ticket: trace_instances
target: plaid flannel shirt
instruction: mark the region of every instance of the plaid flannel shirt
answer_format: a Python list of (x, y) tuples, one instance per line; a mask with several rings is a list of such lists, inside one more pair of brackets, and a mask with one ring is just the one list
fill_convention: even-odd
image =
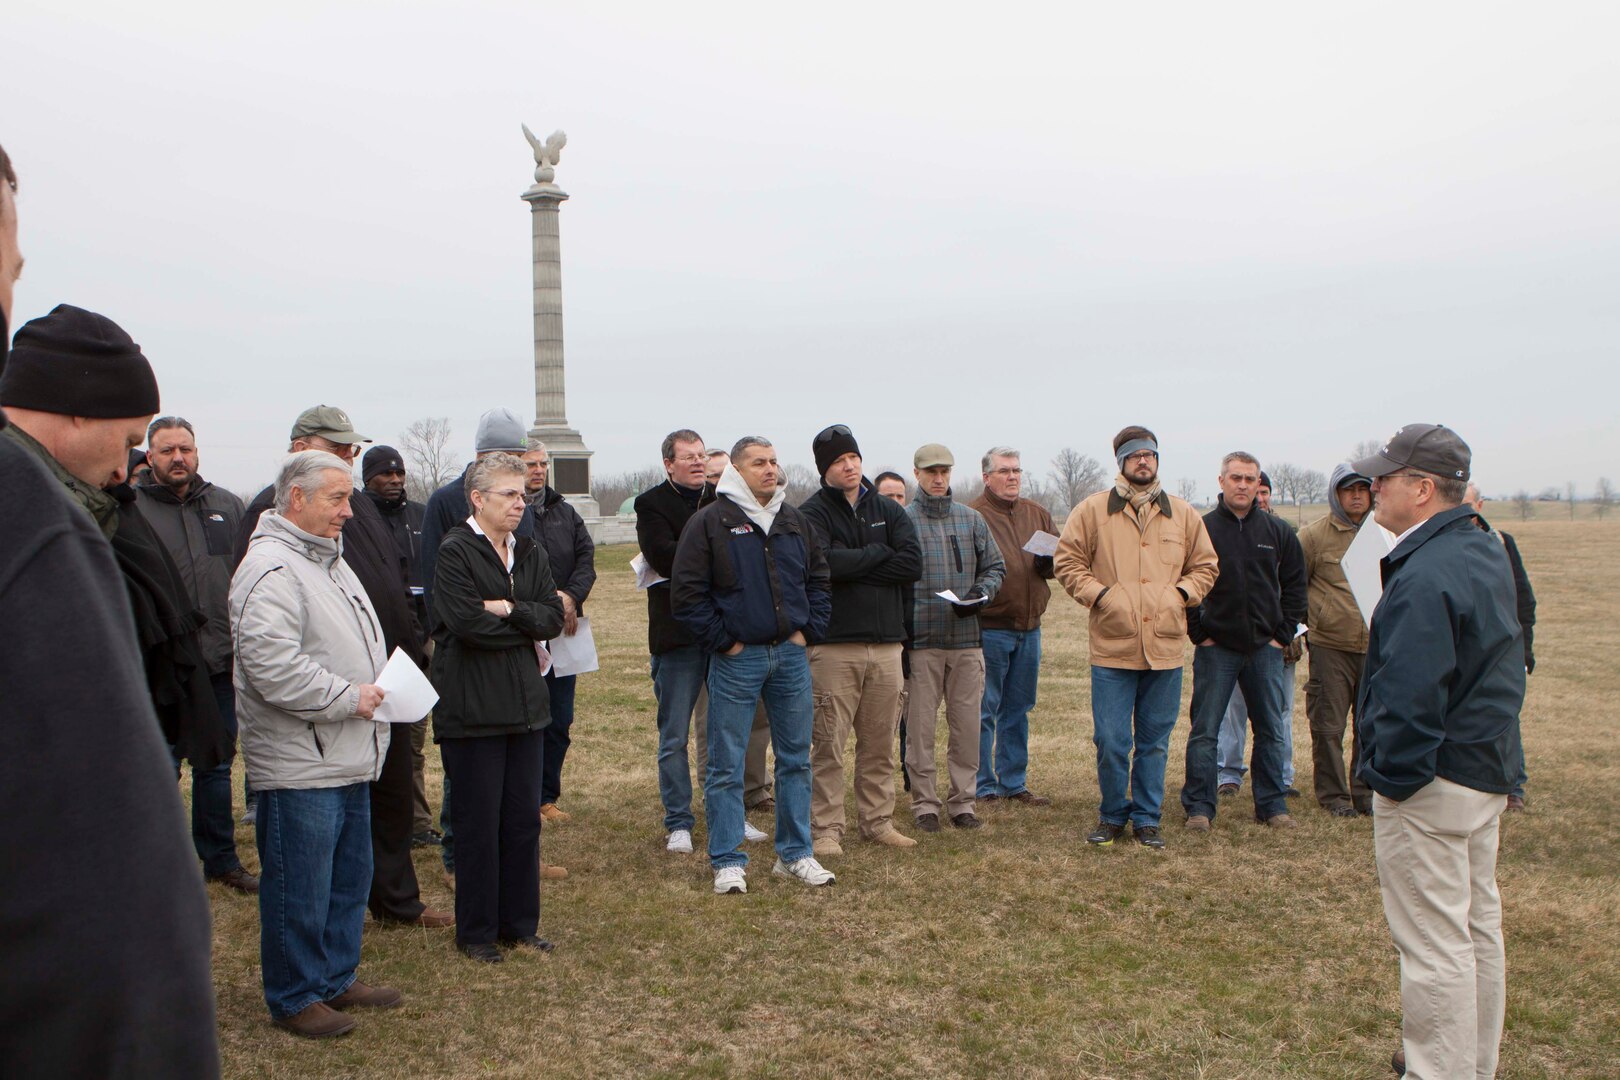
[(923, 556), (923, 573), (915, 586), (911, 648), (969, 649), (981, 646), (979, 617), (958, 618), (950, 603), (935, 594), (947, 589), (964, 598), (971, 590), (992, 600), (1001, 586), (1005, 570), (1004, 560), (985, 520), (978, 512), (954, 502), (950, 495), (935, 497), (920, 493), (906, 509), (917, 528)]

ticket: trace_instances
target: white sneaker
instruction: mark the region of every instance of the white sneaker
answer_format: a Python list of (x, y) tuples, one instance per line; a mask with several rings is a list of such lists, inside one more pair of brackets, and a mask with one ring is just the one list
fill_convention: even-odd
[(677, 829), (669, 832), (666, 844), (666, 851), (673, 853), (688, 854), (693, 853), (693, 846), (691, 832), (685, 829)]
[(790, 863), (784, 863), (779, 857), (773, 869), (774, 874), (797, 879), (808, 885), (815, 886), (832, 885), (836, 880), (835, 874), (825, 869), (813, 856), (808, 856)]
[(744, 868), (739, 866), (728, 866), (716, 870), (714, 876), (714, 892), (718, 894), (747, 893), (745, 872)]
[(768, 835), (764, 832), (756, 828), (745, 820), (744, 827), (745, 842), (756, 843), (769, 839)]

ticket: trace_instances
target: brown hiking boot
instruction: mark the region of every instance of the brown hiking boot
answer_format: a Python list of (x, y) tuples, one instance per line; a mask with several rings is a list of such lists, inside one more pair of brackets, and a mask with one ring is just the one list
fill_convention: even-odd
[(1008, 802), (1018, 803), (1030, 807), (1044, 807), (1052, 805), (1050, 798), (1037, 795), (1027, 789), (1016, 794), (1005, 797)]
[(561, 880), (568, 878), (568, 872), (565, 868), (547, 863), (541, 859), (540, 864), (540, 876), (542, 880)]
[(356, 1007), (389, 1008), (399, 1006), (403, 999), (402, 994), (397, 989), (379, 986), (371, 986), (357, 979), (344, 992), (326, 1003), (329, 1008), (339, 1010)]
[(425, 928), (435, 929), (451, 927), (455, 925), (455, 917), (453, 913), (441, 911), (428, 907), (423, 910), (414, 923)]
[(351, 1031), (356, 1025), (355, 1020), (347, 1014), (332, 1008), (325, 1003), (317, 1002), (286, 1018), (273, 1018), (273, 1024), (302, 1037), (314, 1039), (338, 1036)]
[(916, 840), (903, 834), (892, 827), (871, 837), (870, 841), (875, 844), (897, 848), (909, 848), (917, 846)]
[(259, 890), (259, 878), (239, 866), (224, 874), (209, 878), (209, 881), (220, 883), (228, 888), (248, 894), (257, 894)]
[(1278, 829), (1290, 829), (1298, 827), (1298, 822), (1287, 813), (1281, 813), (1264, 819), (1261, 823), (1269, 828)]
[(1204, 815), (1189, 815), (1185, 821), (1184, 828), (1189, 831), (1209, 833), (1211, 829), (1211, 821), (1209, 817)]
[(545, 803), (540, 808), (540, 818), (544, 824), (557, 824), (568, 823), (571, 819), (571, 815), (557, 807), (555, 803)]
[(1506, 805), (1506, 812), (1520, 812), (1525, 810), (1525, 801), (1523, 796), (1518, 794), (1509, 794)]
[(829, 834), (815, 839), (812, 845), (812, 854), (818, 858), (823, 857), (842, 856), (844, 852), (838, 838)]

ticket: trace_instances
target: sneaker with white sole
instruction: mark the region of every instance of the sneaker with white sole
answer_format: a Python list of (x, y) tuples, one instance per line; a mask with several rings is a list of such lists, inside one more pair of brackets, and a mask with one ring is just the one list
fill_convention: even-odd
[(676, 829), (669, 832), (666, 844), (666, 851), (671, 853), (688, 854), (693, 853), (693, 845), (691, 833), (688, 829)]
[(763, 831), (756, 828), (750, 823), (745, 820), (743, 824), (745, 842), (754, 843), (760, 842), (769, 839), (768, 834)]
[(773, 874), (796, 879), (807, 885), (816, 886), (832, 885), (836, 880), (835, 874), (825, 869), (813, 856), (807, 856), (789, 864), (778, 858), (773, 869)]
[(747, 892), (745, 869), (739, 866), (727, 866), (716, 870), (714, 874), (714, 893), (723, 895), (736, 893), (743, 894)]

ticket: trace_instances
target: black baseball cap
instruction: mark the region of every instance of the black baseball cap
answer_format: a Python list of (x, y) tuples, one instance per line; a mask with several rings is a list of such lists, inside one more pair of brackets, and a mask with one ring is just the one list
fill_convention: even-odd
[(1354, 472), (1368, 478), (1379, 478), (1407, 468), (1464, 481), (1470, 479), (1471, 449), (1453, 430), (1442, 425), (1420, 423), (1403, 426), (1386, 443), (1378, 454), (1352, 463)]

